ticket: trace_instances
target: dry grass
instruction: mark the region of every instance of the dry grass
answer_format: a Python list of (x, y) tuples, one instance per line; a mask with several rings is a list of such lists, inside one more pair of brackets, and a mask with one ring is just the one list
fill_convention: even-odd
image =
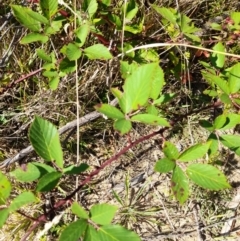
[[(139, 146), (120, 158), (118, 162), (100, 173), (93, 183), (79, 194), (79, 199), (84, 207), (89, 208), (92, 204), (105, 202), (117, 204), (120, 208), (116, 221), (120, 222), (139, 233), (143, 240), (213, 240), (220, 236), (219, 240), (224, 240), (220, 233), (225, 220), (229, 217), (227, 203), (234, 195), (234, 190), (215, 193), (206, 191), (194, 186), (191, 197), (184, 206), (180, 206), (174, 199), (169, 191), (169, 176), (153, 173), (153, 167), (156, 160), (162, 156), (160, 144), (156, 138)], [(40, 73), (10, 89), (0, 96), (0, 161), (13, 155), (30, 144), (27, 138), (28, 127), (36, 114), (49, 120), (59, 127), (76, 118), (76, 89), (74, 76), (70, 75), (62, 79), (56, 92), (50, 91), (47, 86), (45, 78)], [(107, 101), (110, 87), (122, 85), (122, 81), (119, 71), (119, 61), (115, 59), (109, 65), (101, 61), (86, 61), (82, 59), (78, 67), (79, 83), (78, 87), (80, 110), (80, 116), (93, 111), (93, 106), (97, 103)], [(125, 138), (118, 135), (111, 127), (111, 121), (100, 119), (80, 128), (80, 161), (85, 162), (92, 166), (97, 166), (122, 148), (128, 142)], [(38, 44), (23, 46), (19, 43), (19, 39), (25, 35), (25, 30), (13, 21), (2, 29), (3, 36), (0, 42), (0, 56), (3, 56), (15, 34), (16, 38), (12, 54), (4, 67), (0, 69), (2, 78), (0, 88), (23, 75), (41, 67), (43, 63), (34, 56), (36, 47), (42, 47)], [(179, 10), (195, 20), (198, 27), (203, 28), (205, 23), (213, 18), (222, 14), (240, 9), (238, 1), (202, 1), (198, 0), (190, 1), (178, 1)], [(206, 134), (196, 123), (201, 116), (196, 115), (167, 134), (168, 140), (185, 148), (190, 145), (206, 138)], [(189, 105), (199, 98), (169, 72), (169, 81), (166, 87), (166, 91), (172, 90), (178, 93), (178, 98), (172, 105), (169, 115), (183, 111), (182, 105)], [(13, 214), (0, 232), (0, 240), (18, 241), (27, 229), (28, 225), (28, 220), (18, 214)], [(147, 2), (139, 1), (141, 11), (146, 17), (146, 31), (145, 36), (149, 36), (163, 42), (168, 36), (161, 26), (158, 15), (151, 10)], [(238, 182), (237, 176), (239, 172), (240, 164), (231, 160), (225, 152), (221, 159), (224, 164), (222, 168), (227, 174), (232, 183)], [(76, 160), (76, 134), (74, 133), (65, 141), (64, 150), (66, 164), (73, 164)], [(57, 198), (61, 198), (75, 188), (75, 178), (65, 178), (60, 185), (62, 192), (58, 191), (52, 194)], [(22, 209), (26, 214), (33, 215), (40, 213), (45, 197), (39, 197), (39, 203), (35, 206)], [(132, 140), (136, 138), (150, 132), (151, 128), (140, 125), (135, 127), (132, 136)], [(142, 174), (143, 178), (140, 182), (127, 188), (123, 183), (128, 173), (131, 184), (131, 179)], [(170, 6), (176, 8), (177, 1), (154, 1), (160, 6)], [(194, 71), (197, 79), (199, 68), (196, 63), (192, 62), (186, 66), (190, 72)], [(14, 182), (12, 197), (27, 187)], [(61, 45), (56, 37), (46, 48), (55, 48), (58, 52)], [(57, 232), (57, 227), (46, 236), (46, 240), (57, 240), (54, 236)], [(119, 196), (124, 201), (124, 205), (119, 204), (110, 189), (114, 189)], [(34, 154), (22, 161), (40, 160)], [(9, 3), (15, 3), (19, 2), (12, 0), (1, 3), (6, 10)], [(102, 30), (109, 38), (113, 36), (111, 31), (103, 28)], [(197, 89), (201, 87), (198, 79), (191, 85)], [(143, 36), (139, 36), (139, 43), (143, 44), (148, 42)], [(18, 163), (2, 171), (7, 173), (15, 168)], [(67, 213), (64, 218), (68, 223), (73, 217)], [(185, 50), (180, 48), (179, 53), (184, 64), (183, 54)], [(231, 234), (235, 241), (239, 237), (236, 231)], [(168, 66), (163, 63), (163, 69), (167, 71)], [(1, 9), (1, 16), (6, 13)], [(120, 35), (113, 38), (120, 39)], [(31, 185), (27, 189), (34, 189)], [(62, 33), (64, 38), (68, 37)], [(161, 55), (163, 59), (166, 55)], [(0, 22), (4, 21), (3, 17)]]

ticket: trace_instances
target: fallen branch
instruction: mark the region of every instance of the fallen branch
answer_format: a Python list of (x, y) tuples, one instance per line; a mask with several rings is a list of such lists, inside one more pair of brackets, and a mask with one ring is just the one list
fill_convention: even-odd
[[(28, 155), (34, 150), (32, 146), (33, 145), (31, 145), (26, 148), (22, 150), (16, 155), (5, 160), (1, 163), (0, 168), (3, 168), (20, 160)], [(96, 111), (90, 112), (92, 113), (87, 114), (79, 119), (79, 127), (80, 126), (81, 126), (96, 119), (101, 116), (102, 116), (102, 114)], [(65, 133), (70, 130), (76, 127), (77, 127), (78, 120), (75, 120), (68, 123), (64, 126), (59, 129), (59, 134), (61, 134)], [(115, 106), (118, 102), (117, 99), (114, 99), (114, 100), (110, 102), (110, 104)]]

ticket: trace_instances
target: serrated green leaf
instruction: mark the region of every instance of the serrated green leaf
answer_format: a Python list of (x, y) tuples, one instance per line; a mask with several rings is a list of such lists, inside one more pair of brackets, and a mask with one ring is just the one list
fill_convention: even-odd
[(58, 86), (60, 80), (59, 76), (55, 76), (55, 77), (50, 78), (49, 85), (50, 89), (52, 90), (56, 90)]
[(233, 94), (238, 92), (240, 88), (240, 63), (235, 64), (233, 67), (231, 67), (229, 74), (229, 85), (230, 93)]
[(119, 119), (115, 121), (114, 124), (114, 129), (118, 130), (122, 135), (126, 134), (127, 133), (131, 130), (132, 126), (131, 121), (124, 119)]
[(43, 24), (49, 24), (49, 22), (47, 18), (37, 12), (33, 11), (28, 11), (27, 13), (30, 17), (39, 22)]
[(137, 58), (139, 58), (145, 61), (150, 62), (159, 62), (160, 58), (159, 60), (159, 55), (156, 50), (152, 49), (140, 49), (137, 53)]
[(51, 190), (56, 187), (62, 175), (61, 173), (57, 172), (52, 172), (44, 175), (39, 181), (36, 188), (36, 191), (41, 192), (46, 192)]
[(118, 109), (115, 107), (111, 105), (107, 104), (99, 104), (95, 106), (95, 108), (96, 110), (110, 118), (115, 119), (121, 119), (125, 118), (124, 114)]
[(76, 44), (71, 43), (67, 45), (66, 51), (66, 55), (70, 61), (76, 60), (80, 58), (82, 54), (82, 52)]
[(213, 166), (208, 164), (192, 164), (187, 167), (187, 173), (190, 179), (198, 185), (204, 188), (212, 190), (219, 190), (231, 187), (227, 181), (227, 180), (223, 173)]
[(182, 204), (186, 201), (189, 195), (189, 182), (187, 177), (180, 167), (176, 165), (173, 171), (171, 182), (171, 187), (174, 195), (177, 200)]
[(64, 58), (60, 63), (59, 68), (61, 71), (68, 74), (74, 72), (76, 70), (76, 66), (75, 61), (71, 61), (67, 58)]
[(97, 233), (98, 235), (97, 234), (98, 241), (141, 241), (141, 240), (137, 234), (131, 231), (130, 231), (119, 225), (107, 225), (100, 227)]
[(106, 47), (102, 44), (96, 44), (91, 46), (87, 48), (86, 48), (83, 50), (85, 54), (89, 59), (94, 60), (94, 59), (107, 60), (112, 58), (112, 54), (110, 52), (107, 47)]
[(176, 164), (175, 161), (171, 160), (167, 158), (162, 158), (161, 160), (157, 161), (155, 165), (154, 170), (161, 173), (165, 173), (169, 172), (173, 170)]
[(173, 9), (162, 7), (161, 8), (156, 5), (152, 4), (151, 7), (164, 18), (174, 25), (177, 24), (177, 18), (176, 14), (175, 14)]
[(39, 170), (34, 164), (30, 163), (29, 162), (26, 166), (19, 168), (16, 169), (9, 174), (14, 177), (19, 181), (22, 182), (31, 182), (39, 178), (40, 178), (41, 174)]
[(98, 232), (92, 225), (88, 225), (86, 231), (85, 235), (84, 236), (84, 240), (82, 241), (100, 241)]
[(36, 202), (37, 199), (36, 198), (32, 192), (24, 192), (20, 194), (11, 202), (11, 203), (9, 207), (9, 211), (12, 212), (13, 212), (19, 209), (23, 206), (31, 203)]
[(146, 104), (151, 92), (152, 88), (152, 84), (155, 78), (155, 72), (159, 67), (158, 68), (158, 63), (152, 63), (150, 64), (146, 64), (141, 66), (134, 71), (133, 71), (132, 75), (128, 76), (125, 82), (123, 87), (124, 91), (124, 95), (122, 96), (121, 107), (124, 112), (124, 113), (128, 113), (133, 110), (136, 110)]
[[(214, 67), (221, 68), (224, 66), (225, 60), (225, 56), (224, 54), (212, 53), (210, 59)], [(225, 48), (223, 44), (221, 43), (223, 42), (218, 42), (213, 48), (213, 50), (221, 52), (225, 52)]]
[(0, 210), (0, 228), (4, 225), (9, 215), (9, 211), (6, 207), (5, 209)]
[(77, 41), (78, 46), (81, 47), (85, 44), (86, 39), (90, 31), (90, 27), (89, 24), (85, 23), (87, 24), (82, 24), (76, 31), (76, 35), (79, 41)]
[(0, 171), (0, 188), (1, 186), (0, 191), (0, 205), (5, 204), (8, 197), (9, 197), (11, 190), (12, 189), (11, 184), (5, 175)]
[(175, 145), (170, 142), (166, 141), (164, 142), (163, 151), (166, 157), (172, 160), (177, 160), (180, 154), (178, 150)]
[(48, 54), (42, 49), (37, 49), (36, 51), (39, 58), (41, 58), (41, 59), (50, 63), (52, 62), (51, 56), (48, 55), (50, 54)]
[(208, 143), (198, 144), (192, 146), (186, 150), (182, 153), (180, 155), (177, 161), (186, 162), (198, 159), (203, 157), (207, 152), (211, 143), (209, 141)]
[(92, 16), (96, 13), (98, 6), (98, 4), (96, 0), (84, 0), (83, 3), (83, 5), (82, 6), (84, 11), (87, 12), (88, 12), (90, 18), (92, 18)]
[(34, 149), (37, 153), (40, 156), (44, 159), (48, 161), (55, 161), (56, 165), (61, 168), (63, 167), (63, 154), (61, 146), (60, 141), (59, 135), (56, 127), (51, 123), (37, 116), (36, 116), (30, 128), (29, 134), (29, 138)]
[(50, 78), (58, 76), (58, 72), (53, 70), (47, 70), (43, 72), (42, 75), (46, 77)]
[(50, 26), (48, 25), (45, 27), (44, 32), (45, 34), (50, 35), (56, 34), (58, 32), (62, 29), (62, 20), (54, 20), (56, 21), (51, 21), (51, 25)]
[(35, 32), (39, 32), (41, 30), (41, 26), (40, 22), (32, 18), (29, 14), (29, 12), (33, 12), (30, 8), (24, 7), (17, 5), (11, 5), (11, 7), (13, 11), (13, 13), (16, 18), (22, 25), (31, 30)]
[(220, 94), (220, 99), (222, 103), (227, 105), (231, 105), (232, 102), (231, 99), (230, 99), (228, 94), (224, 93), (221, 95)]
[(81, 173), (87, 170), (89, 166), (86, 164), (84, 163), (82, 163), (78, 166), (71, 165), (63, 169), (63, 173), (72, 175)]
[(40, 6), (43, 13), (46, 18), (50, 20), (55, 13), (56, 15), (58, 8), (58, 0), (41, 0), (40, 2)]
[(86, 230), (87, 226), (87, 221), (85, 219), (81, 219), (79, 220), (78, 220), (69, 224), (63, 231), (60, 236), (59, 241), (67, 241), (65, 240), (74, 241), (78, 241), (82, 235)]
[(43, 35), (38, 33), (29, 33), (29, 34), (23, 37), (20, 42), (22, 44), (27, 44), (35, 42), (39, 42), (46, 43), (48, 40), (49, 39), (48, 36)]
[(73, 213), (76, 214), (79, 218), (88, 219), (89, 217), (88, 213), (85, 211), (85, 209), (76, 202), (74, 202), (71, 207)]
[(152, 125), (156, 125), (170, 127), (170, 125), (164, 118), (149, 114), (138, 114), (131, 117), (131, 121), (134, 121), (143, 123)]
[(118, 207), (113, 205), (107, 204), (95, 204), (90, 210), (90, 217), (92, 221), (96, 223), (101, 225), (105, 225), (110, 224), (113, 219), (118, 208)]

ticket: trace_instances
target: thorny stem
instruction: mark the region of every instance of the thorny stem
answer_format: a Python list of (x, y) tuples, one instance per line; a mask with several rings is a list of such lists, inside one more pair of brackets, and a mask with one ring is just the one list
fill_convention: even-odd
[[(48, 221), (47, 218), (50, 213), (52, 213), (61, 207), (68, 203), (71, 203), (71, 200), (75, 195), (78, 192), (82, 189), (82, 187), (89, 183), (92, 179), (95, 176), (99, 174), (101, 170), (110, 165), (115, 161), (121, 156), (127, 152), (128, 150), (142, 142), (148, 140), (153, 137), (159, 135), (161, 136), (161, 139), (163, 139), (162, 134), (170, 127), (164, 127), (157, 131), (155, 131), (136, 140), (130, 143), (126, 146), (120, 151), (102, 164), (101, 166), (97, 168), (88, 175), (84, 180), (80, 182), (77, 188), (64, 199), (57, 201), (50, 211), (45, 214), (43, 214), (37, 218), (36, 219), (36, 220), (21, 240), (21, 241), (25, 241), (28, 237), (37, 227), (43, 223)], [(193, 110), (189, 112), (186, 114), (180, 116), (176, 119), (174, 121), (170, 121), (170, 125), (173, 126), (180, 121), (181, 121), (190, 115), (191, 115), (197, 112), (198, 113), (204, 110), (221, 106), (222, 103), (219, 101), (212, 104), (197, 110)]]

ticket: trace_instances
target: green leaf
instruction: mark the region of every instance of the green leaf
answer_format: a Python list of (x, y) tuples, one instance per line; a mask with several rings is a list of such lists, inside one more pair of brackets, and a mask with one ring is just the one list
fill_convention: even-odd
[(240, 136), (238, 135), (221, 135), (220, 138), (219, 138), (222, 143), (232, 151), (236, 153), (236, 154), (240, 156)]
[(112, 58), (112, 54), (110, 52), (107, 47), (106, 47), (102, 44), (96, 44), (91, 46), (87, 48), (86, 48), (83, 50), (87, 57), (91, 60), (98, 59), (103, 60), (107, 60)]
[(146, 111), (147, 113), (152, 115), (157, 116), (159, 115), (159, 111), (154, 105), (150, 104), (149, 104), (146, 109)]
[(4, 225), (9, 215), (9, 210), (7, 209), (3, 209), (1, 210), (0, 211), (0, 228)]
[(10, 175), (16, 178), (18, 181), (23, 182), (31, 182), (39, 178), (41, 174), (39, 170), (34, 164), (30, 163), (29, 163), (25, 166), (21, 166), (21, 168), (18, 168), (11, 172)]
[(129, 76), (132, 75), (132, 74), (136, 69), (137, 71), (138, 65), (136, 62), (132, 62), (130, 65), (127, 61), (120, 61), (120, 70), (121, 76), (124, 80), (125, 79)]
[(76, 202), (74, 202), (71, 207), (73, 213), (75, 214), (80, 218), (87, 219), (89, 218), (88, 213), (84, 210), (85, 209)]
[(5, 175), (4, 176), (0, 170), (0, 188), (1, 186), (0, 191), (0, 205), (1, 205), (6, 203), (6, 199), (9, 197), (11, 190), (12, 189), (11, 184)]
[(214, 130), (213, 126), (209, 121), (205, 120), (200, 120), (199, 123), (202, 127), (211, 132), (212, 131)]
[(85, 231), (87, 227), (87, 221), (85, 219), (81, 219), (79, 220), (78, 220), (69, 224), (63, 231), (60, 236), (59, 241), (67, 241), (65, 240), (74, 241), (78, 241), (79, 239)]
[(193, 146), (192, 146), (186, 150), (182, 153), (180, 155), (177, 161), (186, 162), (198, 159), (203, 157), (207, 152), (211, 143), (209, 142), (201, 144), (197, 144)]
[(105, 115), (110, 118), (115, 119), (121, 119), (125, 118), (124, 114), (118, 109), (115, 107), (108, 104), (99, 104), (95, 106), (95, 109), (99, 112)]
[[(224, 54), (212, 53), (210, 59), (214, 67), (221, 68), (224, 66), (225, 60), (225, 56)], [(223, 42), (218, 42), (213, 48), (213, 50), (221, 52), (225, 52), (225, 48), (223, 44), (221, 43)]]
[(209, 142), (211, 143), (208, 151), (208, 155), (211, 156), (217, 153), (219, 146), (219, 141), (217, 136), (215, 135), (217, 134), (211, 133), (208, 138), (207, 141), (211, 141)]
[(87, 225), (87, 227), (86, 232), (84, 236), (84, 240), (82, 241), (102, 241), (99, 238), (99, 234), (97, 230), (92, 226), (91, 225)]
[(121, 107), (124, 112), (124, 113), (128, 113), (133, 110), (136, 110), (146, 104), (151, 92), (152, 88), (152, 84), (155, 79), (155, 72), (159, 68), (158, 63), (153, 63), (149, 64), (146, 64), (141, 66), (135, 70), (132, 74), (133, 75), (128, 76), (123, 87), (124, 91), (124, 95), (122, 97), (122, 105)]
[(62, 176), (62, 174), (58, 172), (52, 172), (44, 175), (39, 181), (36, 188), (36, 191), (41, 192), (46, 192), (52, 190), (54, 188), (55, 188), (59, 181)]
[(134, 121), (143, 123), (152, 125), (156, 125), (170, 127), (170, 125), (164, 118), (149, 114), (138, 114), (131, 117), (131, 121)]
[(231, 99), (230, 99), (228, 94), (224, 93), (221, 95), (220, 94), (220, 99), (222, 103), (227, 105), (231, 105), (232, 102)]
[(99, 241), (141, 241), (141, 240), (137, 234), (124, 228), (119, 225), (108, 225), (104, 226), (103, 225), (100, 229), (99, 227), (97, 239)]
[(164, 83), (164, 74), (162, 69), (159, 65), (158, 68), (155, 69), (155, 77), (153, 77), (151, 88), (151, 91), (149, 97), (153, 99), (154, 100), (158, 98), (160, 93), (161, 93)]
[[(148, 62), (159, 62), (160, 58), (159, 60), (159, 55), (157, 51), (153, 49), (140, 49), (137, 53), (137, 58), (141, 59)], [(162, 76), (163, 78), (163, 75)]]
[(211, 165), (205, 164), (192, 164), (187, 167), (187, 173), (190, 179), (198, 185), (204, 188), (212, 190), (219, 190), (231, 187), (227, 181), (227, 180), (223, 173), (220, 171), (215, 167)]
[(59, 76), (57, 76), (52, 78), (51, 78), (49, 82), (49, 86), (51, 90), (56, 90), (58, 86), (60, 80)]
[(173, 171), (171, 182), (171, 187), (174, 195), (178, 201), (182, 204), (186, 201), (189, 195), (189, 182), (187, 177), (180, 167), (176, 165)]
[(59, 68), (61, 71), (67, 74), (74, 72), (76, 69), (75, 61), (71, 61), (67, 58), (64, 58), (60, 63)]
[(220, 129), (223, 127), (227, 120), (226, 116), (225, 115), (221, 115), (217, 117), (214, 121), (214, 122), (213, 126), (215, 130)]
[(118, 208), (119, 207), (107, 204), (95, 204), (90, 210), (90, 216), (92, 221), (96, 223), (101, 225), (105, 225), (110, 224)]
[(20, 42), (22, 44), (27, 44), (35, 42), (40, 42), (45, 43), (47, 42), (49, 38), (47, 36), (37, 33), (29, 33), (29, 34), (23, 37)]
[(231, 94), (236, 93), (239, 91), (240, 87), (240, 63), (235, 64), (233, 67), (231, 67), (229, 74), (229, 86), (230, 92)]
[(54, 70), (49, 70), (51, 71), (48, 70), (46, 71), (45, 71), (41, 74), (43, 74), (43, 76), (50, 78), (58, 76), (58, 72)]
[(9, 211), (12, 212), (13, 212), (19, 209), (23, 206), (37, 201), (37, 200), (33, 193), (31, 192), (24, 192), (20, 194), (11, 202), (11, 203), (9, 207)]
[(162, 94), (159, 98), (159, 99), (154, 100), (153, 103), (154, 105), (163, 104), (164, 104), (171, 101), (172, 99), (176, 97), (176, 94), (174, 93), (169, 93), (165, 94)]
[(78, 46), (81, 47), (85, 44), (86, 39), (90, 31), (90, 27), (89, 24), (85, 23), (87, 24), (82, 24), (76, 31), (76, 35), (79, 41), (77, 41)]
[(52, 167), (43, 163), (35, 162), (30, 163), (37, 167), (40, 173), (40, 177), (41, 177), (48, 173), (55, 172), (57, 171)]
[(178, 150), (175, 145), (167, 141), (165, 141), (164, 144), (163, 151), (166, 157), (172, 160), (177, 160), (180, 154)]
[(138, 11), (138, 7), (135, 0), (131, 0), (129, 1), (128, 1), (126, 6), (126, 8), (124, 4), (123, 6), (123, 10), (126, 9), (125, 18), (128, 20), (126, 21), (131, 21), (136, 15)]
[(51, 21), (51, 25), (49, 27), (49, 25), (45, 27), (44, 32), (45, 34), (50, 35), (55, 34), (61, 30), (62, 28), (62, 20), (57, 20), (55, 21)]
[(16, 18), (22, 25), (31, 30), (35, 32), (39, 32), (41, 29), (41, 25), (39, 21), (33, 18), (28, 14), (31, 12), (33, 12), (30, 8), (24, 7), (17, 5), (11, 5), (11, 7), (13, 11), (13, 13)]
[(220, 77), (207, 71), (202, 71), (203, 76), (210, 84), (211, 85), (216, 84), (225, 94), (229, 95), (230, 93), (229, 87), (227, 82)]
[(52, 17), (52, 16), (56, 14), (58, 10), (58, 0), (40, 0), (40, 6), (43, 13), (46, 18), (50, 20)]
[(124, 119), (119, 119), (115, 121), (114, 124), (114, 129), (118, 130), (123, 135), (127, 133), (131, 130), (132, 126), (131, 121)]
[(84, 0), (83, 2), (83, 6), (82, 6), (84, 11), (87, 12), (88, 12), (90, 18), (92, 18), (92, 16), (96, 13), (98, 6), (98, 4), (96, 0)]
[(240, 124), (240, 115), (238, 114), (230, 113), (225, 115), (226, 117), (226, 121), (224, 125), (225, 126), (222, 126), (221, 130), (227, 130), (233, 128), (237, 125)]
[(161, 7), (161, 8), (156, 5), (152, 4), (151, 7), (164, 18), (174, 25), (177, 24), (177, 18), (176, 14), (175, 14), (173, 9), (169, 8)]
[(76, 44), (71, 43), (67, 45), (66, 51), (66, 55), (70, 61), (76, 60), (80, 58), (82, 54), (82, 52)]
[(48, 55), (50, 54), (48, 54), (42, 49), (37, 49), (36, 51), (39, 58), (41, 58), (41, 59), (50, 63), (52, 62), (51, 56)]
[(47, 18), (37, 12), (33, 11), (28, 11), (27, 14), (35, 20), (43, 24), (49, 24), (49, 22)]
[(201, 38), (194, 34), (184, 33), (184, 38), (185, 36), (187, 40), (190, 40), (197, 43), (201, 43)]
[(155, 165), (154, 170), (161, 173), (165, 173), (169, 172), (173, 170), (176, 164), (175, 161), (172, 160), (167, 158), (162, 158), (161, 160), (157, 161)]
[(57, 166), (61, 168), (63, 167), (63, 155), (58, 132), (56, 127), (51, 123), (37, 116), (36, 116), (30, 128), (29, 135), (30, 140), (33, 147), (39, 156), (48, 161), (55, 161)]
[(63, 169), (63, 173), (72, 175), (74, 174), (78, 174), (83, 172), (87, 170), (89, 166), (87, 164), (83, 163), (82, 163), (78, 166), (70, 165), (70, 166)]

